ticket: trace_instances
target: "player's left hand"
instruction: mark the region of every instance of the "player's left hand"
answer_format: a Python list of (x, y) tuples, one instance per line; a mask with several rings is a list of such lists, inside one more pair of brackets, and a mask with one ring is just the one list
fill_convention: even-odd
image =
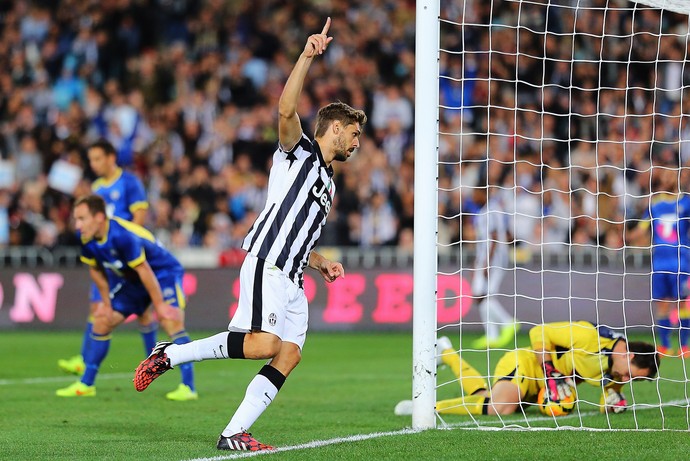
[(600, 405), (600, 413), (610, 413), (619, 414), (625, 412), (627, 409), (627, 400), (623, 394), (613, 389), (609, 388), (604, 390), (604, 394), (601, 399)]
[(325, 281), (329, 283), (335, 281), (339, 276), (344, 278), (345, 274), (344, 268), (340, 262), (334, 262), (324, 259), (319, 267), (319, 271), (322, 275)]

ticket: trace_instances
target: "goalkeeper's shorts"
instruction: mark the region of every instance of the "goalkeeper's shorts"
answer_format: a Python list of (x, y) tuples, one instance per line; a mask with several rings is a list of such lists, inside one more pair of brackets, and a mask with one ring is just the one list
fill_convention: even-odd
[(523, 402), (536, 403), (540, 388), (539, 384), (544, 381), (544, 375), (535, 355), (532, 351), (525, 349), (520, 349), (508, 352), (500, 359), (495, 368), (493, 384), (499, 381), (510, 381), (519, 387), (521, 400)]

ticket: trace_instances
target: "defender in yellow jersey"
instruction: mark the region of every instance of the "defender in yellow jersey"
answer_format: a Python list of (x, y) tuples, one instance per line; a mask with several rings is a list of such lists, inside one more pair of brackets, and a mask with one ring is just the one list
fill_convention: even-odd
[[(628, 341), (623, 335), (603, 326), (598, 326), (586, 321), (572, 322), (557, 322), (534, 326), (529, 332), (531, 347), (507, 352), (496, 365), (491, 387), (477, 370), (455, 353), (448, 338), (439, 338), (439, 349), (442, 362), (449, 366), (460, 381), (464, 397), (438, 401), (436, 407), (439, 414), (505, 415), (515, 413), (523, 404), (536, 403), (540, 389), (546, 387), (549, 400), (555, 402), (564, 399), (574, 391), (572, 387), (584, 382), (602, 389), (602, 411), (618, 413), (626, 410), (626, 403), (621, 391), (623, 385), (636, 378), (654, 378), (658, 372), (659, 356), (653, 344), (637, 341)], [(396, 408), (396, 414), (404, 414), (409, 406), (400, 402)]]

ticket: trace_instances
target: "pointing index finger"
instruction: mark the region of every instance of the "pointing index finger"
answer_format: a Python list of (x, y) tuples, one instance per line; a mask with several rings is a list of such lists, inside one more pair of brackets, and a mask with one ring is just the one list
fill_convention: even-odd
[(329, 29), (331, 23), (331, 19), (332, 18), (328, 17), (325, 25), (321, 33), (322, 35), (326, 35)]

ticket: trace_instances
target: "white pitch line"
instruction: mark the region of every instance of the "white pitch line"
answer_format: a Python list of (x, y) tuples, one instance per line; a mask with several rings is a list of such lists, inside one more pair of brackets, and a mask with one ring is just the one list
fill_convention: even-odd
[[(58, 382), (69, 382), (79, 378), (74, 375), (63, 375), (65, 376), (42, 377), (18, 379), (0, 379), (0, 386), (32, 384), (38, 384)], [(122, 373), (98, 374), (98, 380), (105, 380), (120, 379), (129, 377), (133, 377), (133, 372), (129, 373)]]
[(277, 449), (268, 451), (246, 452), (236, 453), (228, 455), (205, 458), (197, 458), (187, 461), (218, 461), (243, 458), (262, 455), (266, 455), (279, 452), (293, 451), (294, 450), (316, 448), (341, 443), (355, 442), (383, 437), (419, 433), (421, 431), (406, 428), (397, 431), (381, 432), (365, 434), (361, 434), (324, 440), (318, 440), (302, 444), (276, 448)]
[[(632, 431), (636, 432), (657, 431), (662, 431), (665, 429), (621, 429), (593, 428), (570, 426), (546, 427), (531, 427), (518, 426), (519, 423), (528, 423), (548, 421), (554, 421), (555, 417), (543, 416), (526, 418), (504, 418), (501, 426), (497, 425), (502, 421), (497, 421), (490, 425), (479, 425), (477, 421), (473, 420), (450, 424), (446, 423), (444, 427), (438, 429), (445, 429), (466, 428), (491, 431), (494, 430), (537, 430), (542, 431), (573, 430), (596, 431)], [(657, 409), (665, 407), (688, 407), (690, 403), (686, 398), (653, 405), (643, 404), (634, 405), (628, 410), (638, 412)], [(556, 422), (572, 419), (579, 419), (583, 417), (599, 416), (601, 413), (597, 411), (588, 411), (557, 417)], [(515, 426), (507, 427), (511, 424), (515, 424)]]
[[(277, 448), (270, 451), (244, 452), (212, 457), (190, 459), (185, 461), (220, 461), (250, 457), (297, 450), (315, 448), (341, 443), (348, 443), (384, 437), (418, 433), (422, 431), (406, 428), (397, 431), (381, 432), (366, 434), (361, 434), (345, 437), (339, 437), (331, 439), (314, 441), (307, 443)], [(555, 428), (548, 428), (532, 427), (528, 428), (517, 426), (510, 427), (502, 426), (479, 426), (475, 420), (458, 423), (448, 424), (438, 429), (452, 430), (457, 429), (492, 430), (576, 430), (599, 431), (638, 431), (642, 432), (651, 431), (656, 432), (662, 429), (606, 429), (584, 428), (572, 426), (562, 426)], [(658, 405), (641, 405), (634, 410), (638, 412), (647, 410), (658, 409), (659, 407), (686, 406), (690, 403), (686, 400), (674, 400)], [(554, 417), (544, 417), (504, 419), (503, 424), (514, 424), (528, 422), (553, 421)], [(558, 417), (559, 421), (563, 420), (600, 415), (599, 412), (592, 411)]]

